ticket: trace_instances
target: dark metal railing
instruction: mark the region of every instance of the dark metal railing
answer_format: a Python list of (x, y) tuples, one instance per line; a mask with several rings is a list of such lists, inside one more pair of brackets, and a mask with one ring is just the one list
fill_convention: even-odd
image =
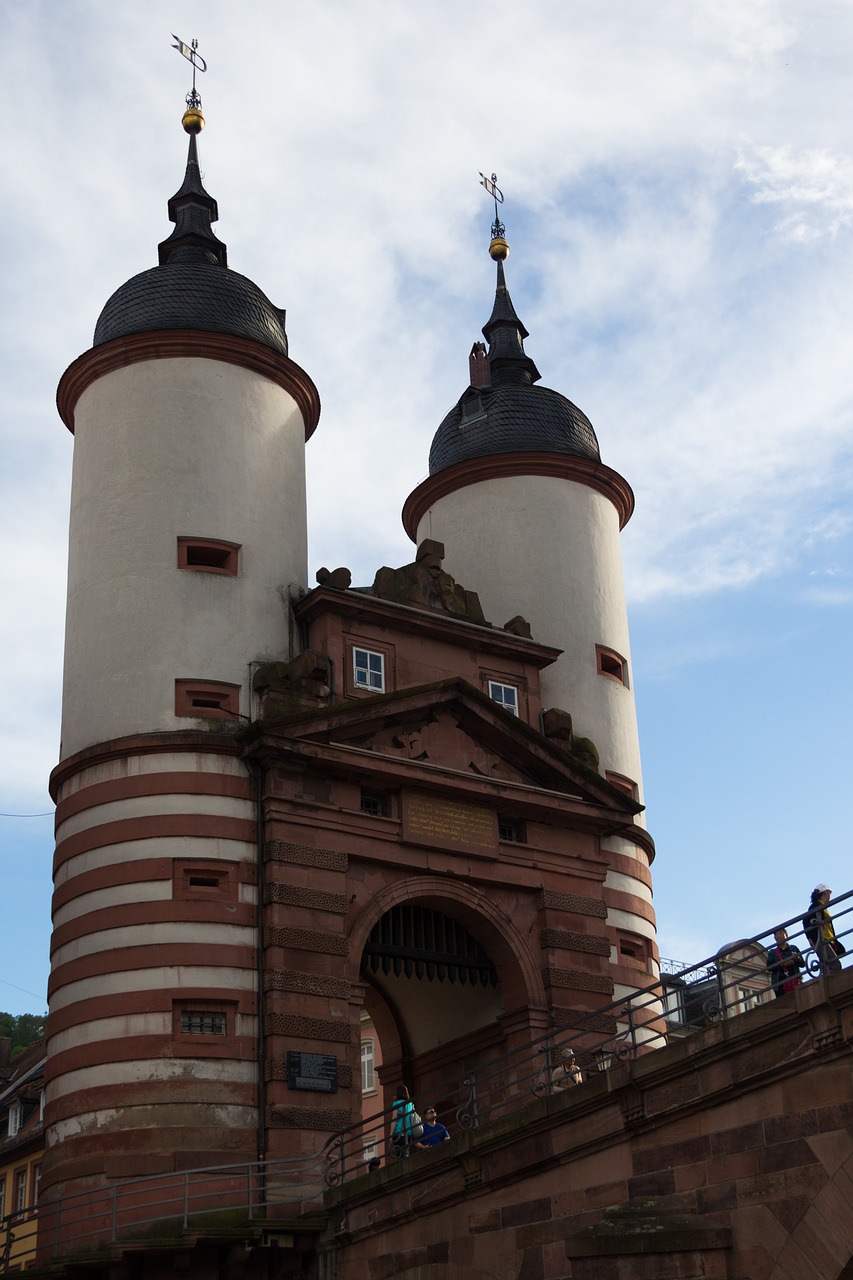
[[(735, 1016), (774, 998), (768, 955), (776, 929), (784, 928), (803, 956), (802, 982), (821, 977), (821, 963), (806, 936), (799, 916), (777, 923), (760, 933), (737, 942), (692, 966), (669, 966), (657, 980), (590, 1013), (554, 1011), (561, 1025), (522, 1047), (485, 1060), (469, 1073), (430, 1084), (430, 1097), (441, 1105), (444, 1123), (461, 1130), (477, 1127), (531, 1101), (571, 1086), (563, 1065), (563, 1051), (571, 1047), (582, 1081), (608, 1068), (613, 1062), (643, 1055), (666, 1045), (672, 1039)], [(336, 1134), (327, 1145), (329, 1160), (327, 1180), (331, 1186), (368, 1171), (371, 1157), (381, 1160), (417, 1151), (417, 1137), (404, 1135), (395, 1147), (393, 1136), (394, 1118), (390, 1111), (381, 1111)], [(853, 936), (853, 894), (851, 890), (829, 902), (838, 941)]]
[(42, 1199), (38, 1206), (28, 1206), (0, 1219), (0, 1274), (19, 1268), (35, 1256), (37, 1244), (39, 1261), (72, 1254), (132, 1236), (157, 1236), (158, 1226), (167, 1234), (213, 1224), (220, 1214), (237, 1214), (247, 1226), (300, 1214), (306, 1204), (318, 1204), (326, 1185), (327, 1155), (322, 1151), (306, 1158), (234, 1164), (136, 1178), (62, 1197), (57, 1200)]
[[(324, 1190), (370, 1172), (372, 1162), (407, 1157), (417, 1150), (418, 1134), (394, 1135), (396, 1117), (391, 1107), (378, 1112), (333, 1135), (314, 1155), (295, 1159), (243, 1163), (133, 1179), (30, 1206), (0, 1218), (0, 1274), (23, 1268), (37, 1251), (39, 1262), (141, 1235), (156, 1235), (159, 1228), (185, 1230), (214, 1222), (226, 1212), (257, 1228), (276, 1219), (292, 1218), (321, 1203)], [(472, 1070), (430, 1085), (430, 1093), (452, 1131), (472, 1129), (567, 1086), (562, 1053), (571, 1046), (583, 1082), (617, 1061), (643, 1055), (665, 1045), (672, 1036), (687, 1034), (773, 998), (766, 954), (775, 929), (785, 926), (804, 957), (803, 981), (820, 977), (821, 963), (805, 937), (798, 917), (732, 945), (697, 964), (666, 973), (642, 989), (631, 991), (593, 1012), (553, 1011), (560, 1025), (508, 1052), (481, 1059)], [(838, 940), (853, 936), (853, 890), (830, 902)]]

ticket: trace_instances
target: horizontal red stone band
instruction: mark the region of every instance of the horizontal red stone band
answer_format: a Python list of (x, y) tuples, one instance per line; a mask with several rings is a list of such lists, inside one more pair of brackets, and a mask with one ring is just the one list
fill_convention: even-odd
[(73, 362), (62, 376), (57, 392), (57, 405), (60, 416), (70, 431), (74, 432), (74, 414), (79, 397), (92, 383), (109, 373), (136, 363), (158, 359), (203, 358), (237, 365), (260, 374), (281, 387), (294, 398), (304, 421), (306, 442), (313, 433), (319, 420), (320, 404), (319, 394), (309, 375), (289, 358), (249, 339), (232, 335), (192, 330), (156, 330), (117, 338), (90, 349)]
[[(140, 1173), (148, 1167), (144, 1162), (148, 1158), (170, 1158), (172, 1168), (208, 1166), (220, 1161), (209, 1157), (207, 1151), (221, 1153), (225, 1132), (222, 1125), (216, 1125), (211, 1114), (210, 1127), (204, 1127), (194, 1124), (183, 1126), (178, 1121), (181, 1107), (175, 1106), (175, 1122), (167, 1126), (152, 1127), (144, 1115), (140, 1115), (137, 1127), (133, 1127), (131, 1111), (127, 1126), (114, 1133), (100, 1129), (92, 1135), (67, 1136), (60, 1145), (60, 1153), (69, 1160), (78, 1160), (87, 1156), (96, 1158), (106, 1156), (106, 1168), (109, 1173), (110, 1156), (115, 1155), (126, 1162), (129, 1151), (142, 1161), (139, 1167)], [(246, 1129), (227, 1129), (229, 1145), (233, 1137), (234, 1149), (239, 1151), (249, 1131), (248, 1122)], [(54, 1165), (53, 1178), (58, 1180), (69, 1177), (64, 1160)], [(112, 1109), (121, 1107), (120, 1097), (116, 1093), (111, 1104)], [(177, 1162), (188, 1150), (193, 1153), (184, 1165)], [(227, 1162), (231, 1163), (236, 1158), (232, 1155)]]
[(129, 1016), (140, 1013), (171, 1012), (175, 998), (180, 998), (184, 1003), (199, 1000), (235, 1004), (239, 1014), (255, 1015), (257, 1011), (255, 991), (223, 986), (181, 986), (179, 991), (173, 988), (160, 988), (100, 995), (74, 1002), (51, 1012), (49, 1020), (49, 1033), (52, 1037), (71, 1027), (79, 1026), (104, 1018)]
[(136, 775), (95, 784), (76, 791), (57, 805), (56, 816), (57, 825), (80, 812), (100, 805), (139, 797), (169, 795), (214, 795), (252, 801), (253, 797), (252, 785), (248, 777), (200, 773), (186, 771)]
[(119, 843), (180, 837), (199, 837), (236, 840), (245, 843), (254, 843), (256, 828), (253, 821), (210, 814), (178, 814), (174, 815), (158, 815), (118, 820), (93, 826), (66, 838), (57, 845), (54, 861), (54, 873), (69, 859), (94, 849)]
[(254, 971), (257, 957), (253, 948), (237, 946), (183, 943), (167, 944), (160, 943), (98, 952), (63, 964), (53, 970), (49, 982), (48, 992), (50, 997), (69, 983), (106, 974), (173, 966), (214, 967), (229, 967)]
[(605, 887), (603, 893), (605, 905), (610, 909), (618, 910), (638, 916), (654, 925), (656, 919), (653, 906), (644, 899), (625, 892)]
[(623, 854), (616, 853), (608, 849), (604, 852), (610, 869), (621, 874), (634, 878), (648, 888), (652, 888), (652, 880), (651, 873), (645, 861), (640, 861)]
[(603, 464), (579, 457), (556, 453), (519, 451), (478, 457), (461, 462), (429, 477), (416, 487), (404, 503), (402, 518), (404, 529), (413, 542), (417, 541), (417, 528), (427, 511), (440, 499), (460, 489), (491, 479), (527, 475), (550, 476), (583, 484), (609, 498), (618, 512), (620, 529), (626, 525), (634, 510), (634, 497), (632, 489), (620, 474)]
[[(145, 929), (152, 924), (169, 923), (180, 925), (199, 922), (216, 924), (222, 931), (221, 938), (216, 947), (228, 941), (227, 930), (231, 926), (253, 927), (256, 922), (256, 908), (251, 904), (233, 904), (226, 901), (181, 899), (168, 898), (112, 905), (81, 914), (54, 929), (51, 941), (51, 953), (76, 939), (112, 929), (137, 927), (140, 931), (140, 944), (145, 942)], [(200, 947), (213, 946), (200, 943)]]
[(165, 753), (184, 753), (205, 756), (226, 755), (239, 758), (243, 749), (235, 740), (233, 732), (200, 732), (196, 730), (177, 730), (172, 732), (130, 735), (88, 747), (60, 762), (51, 773), (49, 784), (50, 796), (55, 800), (64, 783), (89, 768), (132, 757)]
[(69, 902), (87, 893), (123, 885), (173, 879), (176, 860), (184, 867), (195, 862), (206, 867), (222, 868), (228, 871), (236, 869), (239, 883), (253, 885), (257, 882), (256, 864), (243, 860), (214, 859), (186, 857), (176, 858), (137, 859), (108, 864), (79, 874), (65, 881), (55, 889), (53, 897), (53, 913)]
[[(114, 1107), (152, 1107), (170, 1105), (180, 1106), (183, 1101), (196, 1101), (189, 1092), (192, 1087), (192, 1080), (141, 1080), (136, 1084), (102, 1084), (90, 1089), (75, 1089), (48, 1103), (45, 1108), (46, 1124), (54, 1124), (61, 1120), (70, 1120), (89, 1111), (104, 1111)], [(204, 1080), (204, 1104), (212, 1106), (233, 1106), (254, 1107), (258, 1105), (256, 1084), (231, 1080)], [(63, 1138), (62, 1147), (69, 1142), (70, 1138)], [(188, 1065), (185, 1058), (182, 1065)]]
[[(254, 1061), (256, 1054), (256, 1042), (253, 1036), (218, 1037), (209, 1036), (209, 1043), (201, 1045), (196, 1039), (179, 1054), (173, 1053), (176, 1045), (171, 1033), (100, 1040), (93, 1044), (79, 1045), (64, 1051), (51, 1054), (49, 1078), (46, 1071), (45, 1079), (56, 1079), (67, 1073), (83, 1069), (91, 1069), (96, 1075), (103, 1064), (112, 1063), (150, 1061), (155, 1064), (179, 1056), (182, 1062), (188, 1057), (206, 1060), (213, 1058), (240, 1061)], [(206, 1082), (198, 1080), (189, 1089), (188, 1082), (172, 1081), (175, 1088), (175, 1098), (185, 1102), (194, 1094), (202, 1101), (207, 1102)], [(123, 1084), (125, 1106), (136, 1098), (136, 1084)]]

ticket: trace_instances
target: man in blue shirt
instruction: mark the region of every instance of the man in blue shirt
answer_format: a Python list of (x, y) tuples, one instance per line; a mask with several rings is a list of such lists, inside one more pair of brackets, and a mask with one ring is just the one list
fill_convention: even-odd
[(451, 1139), (448, 1129), (442, 1124), (437, 1121), (436, 1111), (434, 1107), (430, 1107), (425, 1111), (423, 1119), (423, 1134), (411, 1145), (416, 1149), (425, 1149), (439, 1145), (443, 1142)]

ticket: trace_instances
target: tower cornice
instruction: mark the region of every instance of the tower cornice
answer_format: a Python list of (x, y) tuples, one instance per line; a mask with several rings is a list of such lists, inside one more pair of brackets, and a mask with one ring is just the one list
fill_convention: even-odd
[(243, 748), (232, 732), (217, 733), (209, 730), (177, 730), (135, 734), (95, 744), (62, 759), (51, 772), (48, 787), (52, 799), (56, 802), (61, 788), (68, 780), (81, 771), (128, 758), (163, 753), (213, 754), (239, 756)]
[(150, 360), (195, 357), (235, 364), (260, 374), (279, 385), (294, 398), (303, 417), (306, 441), (311, 437), (319, 420), (320, 400), (317, 388), (307, 373), (291, 359), (260, 343), (230, 334), (190, 330), (163, 329), (130, 334), (95, 346), (76, 359), (63, 374), (57, 390), (57, 406), (61, 419), (73, 434), (76, 405), (83, 392), (100, 377), (133, 364)]
[(418, 525), (431, 506), (441, 498), (473, 484), (491, 479), (526, 475), (547, 476), (573, 481), (594, 489), (612, 502), (618, 513), (620, 530), (626, 525), (634, 510), (634, 494), (629, 484), (619, 473), (603, 464), (583, 457), (546, 452), (517, 451), (471, 458), (431, 475), (415, 488), (406, 500), (402, 513), (402, 522), (408, 536), (416, 543)]

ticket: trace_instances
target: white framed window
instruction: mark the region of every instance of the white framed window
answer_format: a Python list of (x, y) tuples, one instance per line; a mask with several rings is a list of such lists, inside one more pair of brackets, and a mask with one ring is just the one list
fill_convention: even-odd
[(363, 1093), (376, 1092), (375, 1073), (375, 1048), (373, 1039), (368, 1038), (361, 1040), (361, 1085)]
[(518, 717), (519, 709), (518, 690), (516, 686), (500, 683), (489, 679), (488, 685), (490, 698), (512, 714)]
[(20, 1215), (27, 1206), (27, 1168), (17, 1170), (15, 1174), (14, 1197), (13, 1212)]
[(385, 661), (382, 653), (353, 646), (353, 675), (355, 688), (367, 689), (373, 692), (385, 692)]
[(23, 1122), (23, 1105), (20, 1101), (16, 1101), (11, 1104), (8, 1114), (8, 1136), (13, 1138), (19, 1131)]

